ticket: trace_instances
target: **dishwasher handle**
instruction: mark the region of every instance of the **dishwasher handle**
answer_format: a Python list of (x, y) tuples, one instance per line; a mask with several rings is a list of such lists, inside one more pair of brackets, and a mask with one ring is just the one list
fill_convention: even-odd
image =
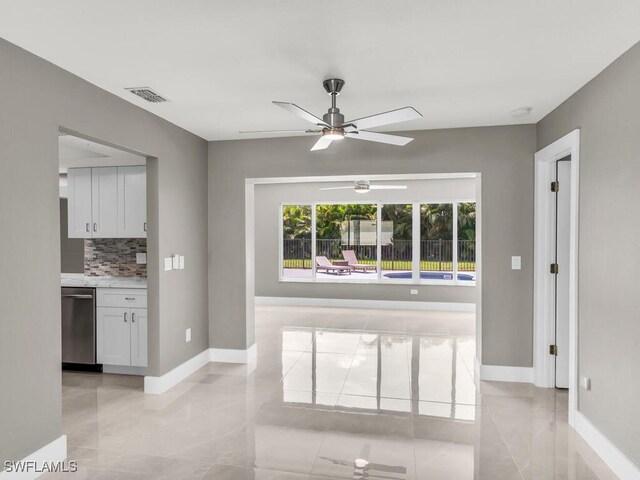
[(93, 295), (89, 294), (65, 294), (61, 296), (63, 297), (61, 298), (67, 298), (86, 299), (93, 299), (94, 297)]

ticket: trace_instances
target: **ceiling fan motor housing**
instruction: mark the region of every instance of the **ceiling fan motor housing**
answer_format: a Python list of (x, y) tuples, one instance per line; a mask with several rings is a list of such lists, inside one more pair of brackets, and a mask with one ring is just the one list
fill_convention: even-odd
[(328, 110), (328, 113), (323, 115), (323, 121), (332, 127), (341, 127), (344, 123), (344, 115), (340, 113), (339, 108), (333, 107)]

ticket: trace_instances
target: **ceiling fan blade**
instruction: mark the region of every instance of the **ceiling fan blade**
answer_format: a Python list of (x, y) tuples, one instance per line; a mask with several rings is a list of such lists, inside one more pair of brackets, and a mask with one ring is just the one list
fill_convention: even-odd
[(374, 190), (403, 190), (407, 189), (407, 185), (370, 185), (369, 189)]
[(385, 134), (374, 132), (359, 130), (358, 132), (354, 132), (344, 133), (347, 138), (364, 140), (400, 146), (404, 146), (413, 140), (413, 138), (394, 135)]
[(326, 190), (324, 191), (331, 190), (352, 190), (355, 188), (352, 186), (347, 186), (343, 187), (326, 187), (318, 189), (320, 190)]
[(311, 151), (313, 151), (325, 149), (331, 144), (332, 140), (326, 136), (322, 136), (314, 145), (311, 149)]
[(290, 133), (315, 133), (317, 134), (322, 132), (322, 130), (313, 130), (307, 129), (309, 130), (269, 130), (247, 131), (239, 131), (238, 134), (269, 134)]
[(358, 129), (366, 129), (417, 119), (422, 117), (422, 115), (412, 107), (406, 107), (398, 109), (350, 121), (346, 123), (355, 124)]
[(272, 103), (307, 121), (317, 125), (328, 126), (321, 118), (317, 117), (298, 106), (292, 103), (284, 102), (273, 101)]

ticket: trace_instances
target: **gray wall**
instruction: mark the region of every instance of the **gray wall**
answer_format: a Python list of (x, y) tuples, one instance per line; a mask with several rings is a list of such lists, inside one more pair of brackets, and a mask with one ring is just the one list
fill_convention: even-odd
[[(149, 199), (149, 286), (150, 374), (161, 374), (208, 347), (207, 276), (206, 256), (207, 250), (207, 142), (0, 39), (0, 209), (0, 252), (0, 383), (2, 389), (0, 415), (0, 460), (22, 458), (61, 435), (60, 273), (61, 269), (58, 169), (58, 127), (62, 126), (94, 138), (129, 148), (153, 157), (148, 165)], [(175, 252), (187, 257), (187, 269), (175, 272), (159, 271), (160, 259)], [(184, 343), (184, 330), (188, 325), (193, 328), (193, 342)]]
[(637, 300), (640, 295), (640, 285), (637, 280), (640, 263), (640, 226), (637, 213), (640, 206), (640, 43), (631, 49), (538, 124), (538, 147), (542, 148), (576, 128), (581, 129), (580, 165), (579, 286), (578, 336), (579, 374), (592, 377), (592, 391), (579, 390), (579, 410), (624, 453), (640, 466), (640, 418), (636, 412), (640, 397), (640, 382), (637, 371), (640, 360), (640, 328)]
[[(415, 140), (403, 148), (348, 140), (324, 151), (309, 152), (313, 137), (212, 142), (209, 148), (210, 346), (224, 348), (244, 348), (253, 343), (253, 320), (247, 311), (245, 299), (246, 269), (244, 248), (245, 228), (245, 178), (326, 175), (344, 175), (481, 172), (482, 178), (482, 211), (483, 257), (492, 260), (482, 265), (483, 284), (480, 301), (482, 312), (482, 361), (486, 364), (530, 367), (532, 363), (532, 294), (533, 216), (533, 156), (536, 149), (536, 125), (474, 128), (408, 132)], [(522, 255), (523, 269), (515, 272), (510, 269), (510, 255)]]
[[(256, 244), (257, 253), (255, 261), (255, 296), (280, 297), (332, 298), (350, 299), (474, 303), (476, 299), (475, 288), (470, 286), (402, 285), (380, 285), (344, 283), (345, 277), (341, 277), (341, 283), (296, 283), (279, 281), (279, 243), (281, 234), (278, 221), (282, 201), (302, 204), (316, 202), (360, 202), (364, 200), (372, 202), (405, 203), (416, 201), (434, 203), (464, 200), (471, 201), (475, 200), (476, 178), (466, 178), (462, 179), (416, 180), (393, 182), (384, 181), (380, 183), (395, 183), (407, 185), (407, 190), (391, 190), (373, 191), (364, 196), (352, 190), (320, 191), (321, 187), (345, 185), (330, 183), (306, 183), (255, 185), (255, 228), (259, 235)], [(411, 288), (415, 288), (420, 292), (416, 295), (410, 294)]]
[(61, 262), (61, 273), (84, 273), (84, 239), (68, 238), (68, 213), (67, 206), (69, 201), (65, 198), (60, 198), (60, 240)]

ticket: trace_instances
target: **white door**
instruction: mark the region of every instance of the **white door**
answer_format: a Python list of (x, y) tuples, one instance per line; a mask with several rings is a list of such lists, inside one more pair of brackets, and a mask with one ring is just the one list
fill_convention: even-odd
[(91, 238), (92, 224), (92, 175), (91, 168), (76, 168), (68, 170), (68, 238)]
[(131, 312), (131, 366), (146, 367), (147, 365), (147, 309), (139, 309), (133, 308)]
[(146, 238), (146, 166), (129, 166), (127, 167), (118, 167), (118, 236), (121, 238)]
[(118, 235), (118, 213), (117, 209), (118, 195), (117, 167), (102, 167), (98, 168), (92, 168), (92, 238), (116, 238)]
[(127, 366), (131, 365), (131, 309), (125, 308), (97, 307), (97, 330), (96, 334), (97, 348), (96, 350), (98, 363), (110, 365), (123, 365)]
[(571, 177), (571, 166), (570, 159), (563, 159), (556, 162), (556, 179), (560, 189), (555, 193), (556, 199), (555, 231), (556, 247), (556, 258), (555, 262), (558, 266), (558, 272), (555, 276), (555, 344), (557, 348), (557, 355), (555, 359), (555, 386), (559, 388), (569, 388), (569, 293), (570, 223)]

